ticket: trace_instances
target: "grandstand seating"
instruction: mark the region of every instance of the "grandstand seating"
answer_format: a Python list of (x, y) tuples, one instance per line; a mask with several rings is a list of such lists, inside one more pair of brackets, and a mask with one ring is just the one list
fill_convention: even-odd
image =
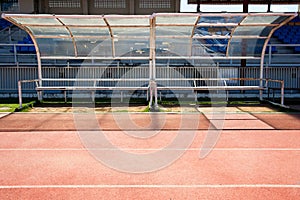
[[(271, 46), (271, 53), (276, 53), (277, 51), (277, 50), (276, 46)], [(269, 53), (269, 47), (267, 47), (265, 53)], [(269, 44), (271, 44), (270, 40), (268, 43)]]
[[(204, 39), (200, 41), (207, 45), (207, 50), (212, 52), (217, 53), (225, 54), (227, 49), (228, 39)], [(211, 34), (208, 29), (207, 27), (201, 27), (196, 30), (196, 34), (209, 36)], [(220, 32), (215, 32), (216, 35), (225, 36), (231, 35), (229, 31), (218, 31)], [(276, 53), (277, 51), (277, 50), (276, 46), (272, 46), (271, 49), (271, 53)], [(265, 53), (269, 53), (269, 48), (267, 48)], [(261, 51), (262, 49), (263, 48), (258, 48), (258, 51)], [(269, 44), (271, 44), (270, 41)], [(224, 30), (226, 29), (225, 27)]]
[[(201, 40), (201, 43), (206, 44), (207, 44), (207, 50), (217, 53), (222, 53), (222, 54), (226, 53), (227, 46), (228, 42), (228, 39), (205, 39)], [(209, 30), (209, 28), (207, 27), (202, 27), (195, 30), (195, 35), (204, 35), (208, 36), (212, 34)], [(227, 36), (231, 33), (228, 31), (216, 31), (214, 34), (217, 35), (224, 36), (228, 35)], [(221, 27), (218, 28), (221, 30), (223, 29), (226, 30), (226, 27)]]
[[(0, 27), (1, 37), (3, 41), (0, 41), (0, 43), (4, 43), (2, 44), (9, 43), (16, 43), (21, 45), (17, 45), (16, 48), (17, 53), (22, 53), (26, 54), (35, 53), (35, 48), (33, 45), (33, 43), (29, 35), (27, 33), (20, 41), (20, 37), (18, 37), (23, 35), (18, 32), (19, 30), (19, 28), (15, 26), (11, 23), (6, 20), (0, 18)], [(13, 53), (15, 51), (14, 48), (15, 47), (12, 47), (8, 50)], [(12, 29), (10, 29), (11, 31), (9, 32), (5, 31), (8, 27)], [(12, 36), (16, 33), (17, 33), (17, 37), (12, 38)], [(10, 39), (8, 38), (11, 37)]]
[[(35, 47), (32, 45), (31, 47), (30, 45), (26, 46), (23, 46), (19, 45), (21, 46), (16, 46), (16, 51), (19, 53), (35, 53)], [(7, 20), (3, 19), (0, 18), (0, 31), (13, 26), (12, 23), (8, 22)], [(18, 41), (17, 44), (29, 44), (33, 44), (33, 42), (29, 35), (26, 34), (26, 35), (23, 39)], [(4, 41), (2, 42), (0, 40), (0, 44), (1, 43), (7, 43), (7, 40), (8, 36), (3, 37)], [(14, 50), (13, 48), (9, 51), (14, 52)]]
[[(35, 52), (35, 47), (33, 46), (17, 46), (16, 49), (18, 53), (35, 53), (36, 51)], [(26, 37), (24, 37), (22, 41), (18, 41), (18, 44), (33, 44), (33, 42), (29, 35)]]
[[(298, 17), (297, 17), (291, 21), (288, 25), (283, 26), (274, 33), (274, 36), (278, 38), (281, 42), (288, 44), (300, 44), (300, 18)], [(293, 48), (296, 53), (300, 53), (300, 46), (297, 46)]]
[(4, 19), (0, 19), (0, 30), (2, 30), (10, 26), (12, 26), (12, 24), (6, 20)]

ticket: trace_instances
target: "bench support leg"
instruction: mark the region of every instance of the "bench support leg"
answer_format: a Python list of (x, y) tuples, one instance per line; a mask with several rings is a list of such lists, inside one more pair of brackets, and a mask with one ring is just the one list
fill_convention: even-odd
[(64, 102), (67, 103), (67, 91), (65, 89), (64, 94)]
[[(150, 80), (150, 99), (149, 106), (151, 110), (156, 111), (158, 110), (158, 92), (156, 82), (152, 80), (151, 82)], [(154, 107), (153, 104), (153, 99), (154, 101)], [(153, 98), (154, 96), (154, 100)]]
[(92, 99), (93, 104), (95, 101), (95, 91), (92, 91), (91, 95)]
[(43, 99), (42, 91), (38, 91), (37, 93), (38, 99), (38, 101), (42, 101)]
[(146, 90), (146, 100), (149, 101), (149, 90)]
[(228, 104), (229, 98), (229, 92), (230, 91), (226, 90), (226, 100)]
[(283, 107), (284, 103), (284, 81), (281, 81), (281, 104)]
[(19, 107), (21, 110), (22, 106), (22, 92), (21, 83), (22, 82), (18, 81), (18, 87), (19, 101)]
[(263, 91), (261, 89), (259, 92), (259, 98), (261, 102), (263, 99)]
[(158, 92), (157, 87), (155, 82), (154, 92), (155, 102), (154, 107), (155, 105), (155, 111), (158, 107)]

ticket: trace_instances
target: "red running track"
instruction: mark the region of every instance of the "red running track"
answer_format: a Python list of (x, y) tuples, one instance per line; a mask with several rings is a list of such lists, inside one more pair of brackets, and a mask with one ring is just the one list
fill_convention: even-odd
[[(238, 113), (214, 116), (201, 114), (183, 114), (186, 120), (184, 125), (180, 125), (182, 114), (156, 114), (155, 118), (151, 118), (148, 114), (131, 114), (130, 118), (139, 128), (135, 130), (131, 127), (121, 127), (117, 121), (128, 116), (122, 113), (116, 118), (111, 114), (97, 114), (96, 118), (106, 137), (114, 145), (127, 152), (134, 153), (148, 153), (158, 151), (170, 143), (178, 133), (178, 129), (182, 128), (188, 133), (194, 131), (195, 119), (199, 120), (196, 130), (196, 135), (192, 143), (178, 160), (159, 170), (151, 172), (134, 174), (121, 172), (108, 167), (96, 159), (84, 146), (77, 131), (72, 114), (54, 113), (14, 113), (0, 119), (0, 199), (168, 199), (271, 199), (299, 199), (300, 192), (300, 115), (289, 113)], [(222, 128), (220, 136), (210, 154), (204, 158), (199, 157), (200, 149), (206, 138), (211, 118), (215, 119), (211, 123), (217, 123), (222, 119)], [(147, 138), (132, 137), (124, 132), (137, 132), (141, 135), (159, 127), (160, 129), (157, 134)], [(105, 155), (111, 153), (112, 149), (99, 147), (98, 151)], [(151, 125), (150, 120), (157, 120), (156, 126)], [(168, 149), (174, 153), (179, 149)]]

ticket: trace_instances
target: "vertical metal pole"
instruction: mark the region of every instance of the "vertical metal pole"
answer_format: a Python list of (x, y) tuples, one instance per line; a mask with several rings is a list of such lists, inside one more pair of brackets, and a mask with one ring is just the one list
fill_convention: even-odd
[[(265, 52), (265, 48), (263, 48), (263, 51), (261, 56), (260, 69), (260, 76), (259, 78), (260, 80), (259, 85), (261, 89), (263, 86), (263, 70), (264, 60)], [(262, 102), (263, 98), (263, 90), (260, 89), (259, 92), (259, 98)]]
[(281, 105), (284, 105), (284, 81), (281, 81)]
[(155, 59), (156, 61), (155, 50), (155, 14), (151, 16), (150, 21), (150, 57), (149, 64), (150, 70), (149, 74), (150, 96), (150, 104), (148, 105), (152, 106), (153, 104), (153, 94), (154, 96), (154, 101), (155, 99), (154, 106), (156, 107), (158, 106), (157, 99), (157, 85), (155, 81), (156, 77), (156, 64)]
[[(37, 53), (38, 69), (38, 75), (39, 85), (41, 88), (42, 84), (42, 67), (40, 55), (39, 51), (37, 49)], [(42, 101), (43, 97), (43, 93), (42, 91), (38, 91), (38, 100), (41, 101)]]
[(68, 91), (64, 90), (64, 95), (65, 103), (67, 103), (67, 92)]
[(103, 19), (106, 24), (110, 34), (111, 39), (112, 51), (112, 57), (115, 57), (116, 56), (115, 51), (115, 35), (114, 37), (112, 29), (106, 18), (103, 18)]
[[(151, 108), (153, 101), (152, 103), (153, 99), (152, 94), (153, 96), (152, 89), (152, 72), (153, 74), (152, 67), (152, 61), (150, 58), (149, 63), (149, 94), (150, 96), (149, 105)], [(148, 96), (148, 93), (147, 94)]]
[[(245, 69), (247, 66), (247, 60), (245, 59), (241, 59), (240, 74), (240, 78), (242, 78), (241, 82), (240, 80), (240, 85), (243, 86), (245, 85), (245, 81), (243, 80), (245, 77)], [(242, 39), (241, 43), (242, 47), (241, 51), (242, 56), (246, 56), (247, 54), (247, 47), (248, 45), (246, 41), (244, 40), (246, 39)], [(249, 0), (243, 0), (243, 13), (248, 13), (249, 9)], [(241, 93), (245, 93), (245, 91), (243, 90), (241, 90)], [(245, 19), (244, 17), (243, 21)]]
[(17, 81), (21, 80), (20, 79), (20, 72), (19, 63), (15, 63), (17, 64)]
[(155, 28), (156, 20), (155, 16), (152, 20), (151, 27), (152, 27), (151, 32), (152, 37), (151, 42), (152, 59), (152, 70), (153, 68), (152, 78), (154, 89), (155, 105), (154, 103), (155, 108), (158, 107), (158, 95), (157, 91), (156, 74), (156, 37)]
[(14, 60), (16, 64), (17, 62), (17, 51), (16, 44), (14, 44), (13, 46), (14, 56)]
[(268, 0), (267, 3), (268, 1), (268, 5), (267, 12), (271, 12), (271, 1), (273, 0)]
[(269, 65), (271, 65), (272, 53), (272, 45), (270, 45), (269, 48), (269, 62), (268, 60)]
[(11, 28), (9, 28), (9, 41), (11, 44), (12, 40)]
[(155, 98), (155, 106), (154, 104), (155, 108), (158, 108), (158, 95), (157, 86), (155, 82), (154, 86), (155, 85), (154, 89), (155, 93), (154, 92)]
[(249, 0), (243, 0), (243, 13), (248, 13), (249, 7)]
[(147, 89), (146, 92), (146, 101), (149, 101), (149, 89)]
[(22, 108), (22, 93), (21, 82), (19, 79), (18, 84), (18, 88), (19, 102), (19, 108)]
[(149, 107), (151, 108), (153, 104), (153, 92), (151, 84), (151, 82), (149, 83), (150, 85), (149, 90), (150, 94)]
[(197, 0), (197, 6), (196, 11), (197, 13), (201, 12), (200, 5), (200, 0)]

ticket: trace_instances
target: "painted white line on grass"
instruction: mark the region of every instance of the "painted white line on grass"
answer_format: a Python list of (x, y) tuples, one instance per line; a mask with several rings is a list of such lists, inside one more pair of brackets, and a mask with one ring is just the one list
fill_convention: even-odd
[(52, 189), (50, 188), (55, 189), (55, 188), (60, 189), (84, 189), (88, 188), (103, 189), (128, 188), (196, 188), (194, 189), (201, 188), (300, 188), (300, 185), (282, 184), (228, 184), (222, 185), (214, 184), (216, 185), (211, 184), (207, 185), (203, 184), (204, 185), (12, 185), (0, 186), (0, 189)]

